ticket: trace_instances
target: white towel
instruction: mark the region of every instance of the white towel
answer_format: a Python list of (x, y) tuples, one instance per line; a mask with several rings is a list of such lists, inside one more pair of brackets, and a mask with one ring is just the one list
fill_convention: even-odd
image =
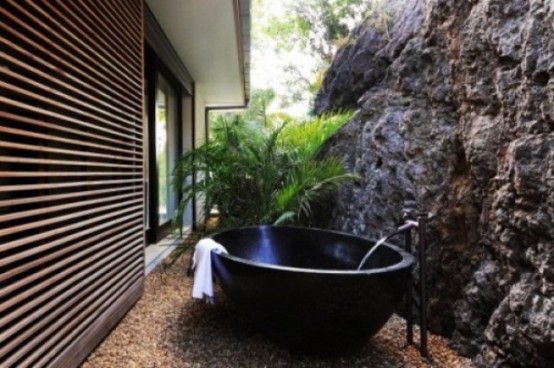
[(193, 258), (194, 280), (192, 295), (193, 298), (200, 299), (207, 297), (209, 301), (213, 303), (213, 282), (211, 258), (211, 252), (212, 250), (218, 253), (228, 253), (224, 247), (210, 238), (203, 238), (196, 244)]

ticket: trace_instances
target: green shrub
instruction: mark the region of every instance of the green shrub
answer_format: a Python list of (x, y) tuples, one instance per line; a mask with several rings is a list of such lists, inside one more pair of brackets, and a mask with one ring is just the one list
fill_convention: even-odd
[[(281, 118), (272, 119), (266, 115), (264, 119), (246, 120), (250, 113), (239, 115), (222, 115), (213, 121), (209, 142), (195, 149), (184, 153), (175, 166), (173, 173), (173, 187), (183, 195), (177, 210), (176, 223), (181, 225), (186, 205), (197, 195), (203, 196), (204, 204), (204, 214), (209, 214), (212, 208), (217, 208), (219, 212), (218, 229), (242, 226), (266, 224), (291, 224), (310, 226), (313, 216), (312, 206), (326, 201), (337, 186), (353, 179), (353, 175), (346, 173), (342, 162), (338, 158), (330, 157), (318, 159), (318, 154), (326, 140), (338, 129), (348, 121), (351, 115), (347, 113), (326, 116), (302, 122), (291, 119), (279, 124)], [(196, 184), (190, 179), (196, 172)], [(205, 225), (205, 217), (199, 221), (201, 226)]]

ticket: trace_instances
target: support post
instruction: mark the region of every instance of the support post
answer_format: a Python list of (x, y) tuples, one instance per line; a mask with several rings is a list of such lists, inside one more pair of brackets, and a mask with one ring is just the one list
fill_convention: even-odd
[(418, 217), (419, 243), (419, 264), (420, 288), (419, 292), (420, 302), (420, 353), (422, 357), (428, 358), (429, 356), (427, 346), (427, 310), (426, 287), (426, 248), (427, 244), (426, 240), (426, 214), (420, 214)]
[[(406, 312), (407, 334), (407, 344), (412, 346), (413, 342), (413, 304), (412, 295), (413, 283), (413, 279), (411, 271), (410, 272), (409, 280), (406, 287)], [(412, 243), (411, 230), (408, 230), (405, 234), (405, 249), (410, 255), (412, 252)]]

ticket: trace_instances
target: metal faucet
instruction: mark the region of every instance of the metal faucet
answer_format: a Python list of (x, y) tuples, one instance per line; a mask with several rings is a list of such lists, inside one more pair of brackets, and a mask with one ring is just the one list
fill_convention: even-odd
[[(417, 228), (419, 233), (419, 277), (420, 281), (419, 288), (420, 310), (420, 355), (425, 358), (429, 358), (429, 354), (427, 346), (427, 310), (426, 287), (426, 257), (425, 259), (427, 245), (426, 232), (426, 220), (428, 216), (426, 213), (420, 213), (417, 217), (417, 221), (409, 220), (406, 212), (405, 214), (406, 224), (400, 227), (408, 230), (412, 228)], [(411, 279), (407, 284), (406, 297), (407, 342), (409, 346), (413, 344), (413, 311), (412, 292), (413, 284)], [(412, 253), (412, 240), (410, 231), (406, 231), (405, 238), (405, 248), (407, 252)]]
[[(373, 253), (384, 243), (390, 238), (401, 233), (405, 233), (405, 249), (408, 253), (412, 254), (412, 246), (411, 229), (417, 228), (419, 235), (419, 275), (420, 282), (419, 286), (420, 308), (420, 354), (422, 357), (429, 358), (427, 343), (427, 311), (426, 288), (426, 259), (425, 257), (427, 244), (426, 233), (426, 224), (427, 214), (421, 213), (417, 216), (417, 221), (409, 219), (407, 213), (404, 213), (405, 223), (398, 227), (396, 231), (378, 240), (375, 244), (365, 255), (359, 264), (357, 270), (360, 270)], [(407, 284), (406, 295), (406, 301), (407, 341), (408, 345), (413, 345), (413, 310), (412, 295), (413, 281), (410, 272), (410, 279)]]

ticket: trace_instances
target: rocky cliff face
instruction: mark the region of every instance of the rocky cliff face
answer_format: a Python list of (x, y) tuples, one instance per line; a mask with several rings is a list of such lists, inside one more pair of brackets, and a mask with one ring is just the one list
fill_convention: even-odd
[(353, 233), (376, 236), (393, 229), (399, 222), (404, 208), (416, 208), (430, 213), (429, 237), (433, 240), (428, 253), (430, 328), (451, 337), (454, 345), (482, 366), (554, 367), (554, 2), (547, 0), (396, 0), (389, 3), (392, 19), (388, 32), (365, 25), (355, 30), (355, 40), (338, 52), (315, 102), (319, 113), (345, 107), (359, 108), (353, 120), (332, 140), (329, 151), (343, 156), (350, 170), (359, 173), (362, 179), (354, 185), (341, 190), (332, 223), (335, 228)]

